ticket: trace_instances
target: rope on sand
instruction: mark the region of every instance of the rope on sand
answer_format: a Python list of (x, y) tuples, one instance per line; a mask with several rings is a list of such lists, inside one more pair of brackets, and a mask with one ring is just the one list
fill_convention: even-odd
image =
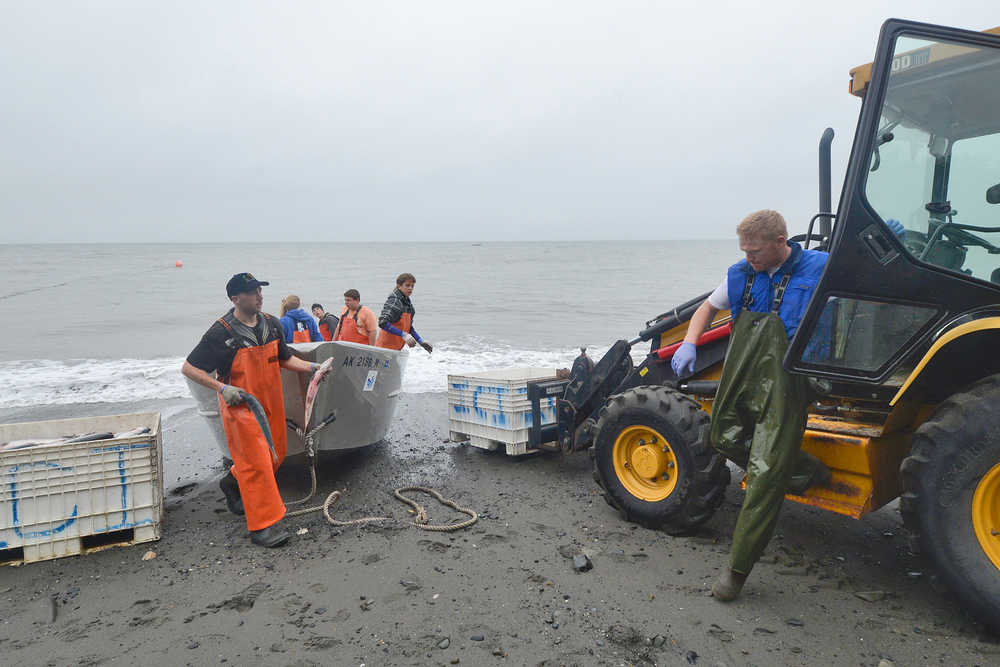
[[(393, 493), (398, 500), (411, 506), (416, 517), (411, 524), (426, 531), (451, 532), (469, 527), (478, 521), (478, 514), (473, 510), (459, 506), (454, 502), (441, 496), (437, 491), (426, 487), (416, 486), (396, 488)], [(442, 504), (470, 517), (471, 518), (455, 524), (437, 525), (428, 524), (426, 509), (413, 500), (404, 496), (402, 492), (423, 492), (432, 496)], [(389, 521), (393, 521), (393, 517), (367, 517), (346, 521), (339, 521), (330, 515), (330, 507), (338, 501), (342, 495), (342, 491), (332, 491), (322, 505), (286, 512), (285, 516), (289, 518), (322, 511), (329, 524), (339, 527), (356, 526)], [(299, 500), (287, 502), (285, 507), (303, 504), (313, 498), (317, 490), (317, 459), (313, 440), (316, 433), (336, 419), (333, 414), (307, 433), (288, 419), (288, 426), (304, 437), (307, 454), (310, 460), (311, 489), (307, 495)]]
[[(444, 498), (434, 489), (418, 486), (396, 488), (393, 493), (398, 500), (411, 506), (416, 517), (411, 524), (424, 530), (439, 532), (449, 532), (467, 528), (478, 521), (478, 514), (473, 510), (461, 507), (452, 501)], [(310, 461), (311, 490), (306, 496), (296, 501), (286, 503), (286, 507), (307, 503), (317, 492), (317, 456), (314, 443), (315, 436), (325, 427), (337, 419), (334, 411), (309, 431), (287, 418), (286, 425), (304, 439), (306, 453)], [(402, 492), (422, 492), (431, 495), (442, 504), (472, 518), (455, 524), (439, 525), (428, 524), (427, 511), (413, 500), (402, 495)], [(337, 527), (356, 526), (388, 521), (392, 521), (393, 517), (367, 517), (341, 522), (330, 515), (330, 507), (338, 501), (343, 493), (339, 491), (332, 491), (322, 505), (286, 512), (286, 517), (300, 516), (321, 511), (330, 524)], [(329, 374), (333, 361), (332, 355), (323, 364), (311, 380), (307, 391), (304, 424), (308, 425), (312, 414), (314, 400), (318, 390), (318, 386)]]
[[(478, 514), (473, 510), (459, 506), (454, 502), (441, 496), (437, 491), (426, 487), (416, 486), (396, 488), (392, 493), (398, 500), (411, 506), (416, 518), (410, 524), (424, 530), (438, 532), (451, 532), (469, 527), (478, 521)], [(403, 492), (421, 492), (431, 495), (442, 504), (470, 517), (471, 518), (455, 524), (439, 525), (428, 524), (426, 509), (415, 501), (403, 495)], [(303, 509), (286, 512), (285, 518), (300, 516), (321, 511), (330, 524), (337, 527), (357, 526), (390, 521), (394, 521), (393, 517), (366, 517), (345, 521), (336, 520), (330, 513), (330, 509), (343, 495), (341, 491), (337, 490), (329, 494), (323, 504)], [(286, 507), (307, 502), (315, 495), (317, 488), (316, 461), (314, 457), (310, 465), (311, 489), (308, 495), (297, 501), (287, 502)], [(307, 446), (311, 448), (311, 435), (309, 433)]]
[[(436, 532), (450, 532), (468, 528), (477, 522), (479, 517), (475, 511), (459, 506), (454, 502), (441, 496), (437, 491), (426, 487), (418, 486), (409, 486), (395, 489), (392, 493), (397, 499), (413, 508), (411, 511), (416, 515), (414, 520), (408, 524), (421, 529)], [(421, 492), (431, 495), (442, 504), (470, 517), (470, 518), (454, 524), (438, 525), (429, 524), (426, 509), (411, 498), (404, 497), (403, 492)], [(341, 521), (334, 518), (330, 513), (330, 507), (338, 501), (342, 495), (340, 491), (334, 491), (327, 498), (322, 507), (323, 514), (329, 523), (334, 526), (341, 527), (366, 525), (371, 523), (393, 521), (393, 517), (365, 517), (353, 520)]]

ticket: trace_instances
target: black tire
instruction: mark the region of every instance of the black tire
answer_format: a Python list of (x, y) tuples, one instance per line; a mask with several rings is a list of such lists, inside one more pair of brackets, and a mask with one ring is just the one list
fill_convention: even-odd
[[(640, 386), (610, 397), (598, 412), (597, 433), (594, 446), (590, 450), (594, 467), (594, 478), (603, 490), (605, 499), (628, 520), (653, 528), (662, 528), (672, 534), (688, 533), (711, 518), (723, 500), (731, 476), (724, 457), (713, 449), (709, 442), (709, 418), (696, 401), (670, 388), (661, 386)], [(615, 462), (615, 446), (628, 428), (636, 426), (646, 427), (663, 435), (674, 455), (676, 480), (668, 495), (659, 500), (647, 500), (630, 491), (617, 472)]]
[(910, 454), (901, 465), (901, 487), (900, 512), (912, 538), (935, 564), (939, 576), (950, 590), (979, 618), (996, 632), (1000, 632), (1000, 566), (991, 561), (976, 535), (972, 515), (974, 494), (982, 479), (1000, 463), (1000, 418), (995, 410), (1000, 400), (1000, 374), (983, 380), (939, 405), (929, 419), (916, 430)]

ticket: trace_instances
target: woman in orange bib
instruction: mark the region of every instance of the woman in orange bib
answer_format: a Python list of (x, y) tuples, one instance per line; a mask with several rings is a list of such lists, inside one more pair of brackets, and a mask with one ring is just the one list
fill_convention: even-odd
[(282, 300), (280, 321), (286, 343), (321, 342), (323, 338), (312, 316), (304, 311), (301, 307), (301, 299), (296, 295), (289, 295)]
[(415, 277), (409, 273), (403, 273), (396, 278), (396, 287), (386, 300), (379, 318), (378, 323), (380, 329), (377, 342), (378, 347), (398, 350), (402, 349), (404, 343), (410, 347), (420, 344), (429, 354), (433, 349), (432, 344), (423, 340), (413, 327), (413, 319), (416, 313), (410, 298), (415, 286)]

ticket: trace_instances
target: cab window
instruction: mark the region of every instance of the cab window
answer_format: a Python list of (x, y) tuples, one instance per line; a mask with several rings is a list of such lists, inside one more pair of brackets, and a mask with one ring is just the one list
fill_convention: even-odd
[(865, 188), (866, 199), (883, 220), (897, 219), (905, 228), (901, 239), (907, 252), (919, 261), (979, 279), (1000, 283), (1000, 202), (1000, 173), (1000, 129), (996, 110), (1000, 104), (1000, 56), (993, 50), (949, 43), (901, 38), (897, 43)]
[[(890, 303), (845, 297), (829, 297), (817, 326), (814, 330), (802, 358), (807, 363), (855, 369), (872, 374), (887, 364), (899, 348), (899, 343), (912, 337), (915, 332), (922, 331), (932, 320), (936, 313), (934, 308)], [(912, 366), (904, 364), (895, 380), (902, 382)]]

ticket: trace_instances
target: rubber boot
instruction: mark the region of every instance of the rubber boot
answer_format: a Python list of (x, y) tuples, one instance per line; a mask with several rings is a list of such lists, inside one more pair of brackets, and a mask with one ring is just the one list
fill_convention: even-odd
[(227, 507), (231, 513), (241, 516), (245, 516), (245, 511), (237, 482), (231, 471), (219, 480), (219, 486), (225, 496)]
[(807, 477), (803, 477), (793, 474), (789, 479), (787, 487), (788, 492), (798, 495), (805, 493), (810, 488), (816, 486), (826, 486), (832, 480), (832, 472), (826, 465), (817, 460), (811, 475)]
[(290, 534), (286, 531), (278, 524), (275, 524), (259, 530), (250, 531), (251, 538), (251, 542), (256, 545), (271, 548), (280, 546), (287, 542), (290, 538)]
[(716, 599), (722, 602), (728, 602), (736, 599), (739, 595), (746, 580), (748, 575), (735, 572), (727, 567), (720, 576), (718, 580), (712, 585), (712, 596)]

